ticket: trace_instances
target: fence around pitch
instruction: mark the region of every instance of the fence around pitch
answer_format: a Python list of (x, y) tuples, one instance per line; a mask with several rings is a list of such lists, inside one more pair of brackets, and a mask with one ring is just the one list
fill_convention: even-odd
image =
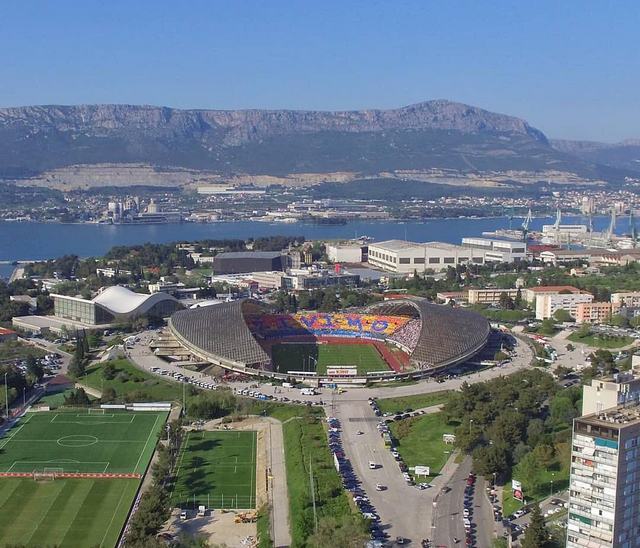
[(201, 505), (207, 508), (226, 510), (250, 510), (255, 509), (256, 503), (255, 495), (207, 495), (186, 496), (182, 494), (179, 496), (174, 493), (172, 497), (172, 505), (184, 509), (190, 509), (197, 510)]

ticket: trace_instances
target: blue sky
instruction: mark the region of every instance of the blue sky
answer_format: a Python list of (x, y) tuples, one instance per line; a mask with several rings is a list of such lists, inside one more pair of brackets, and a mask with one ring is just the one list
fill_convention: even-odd
[(490, 1), (342, 1), (160, 0), (3, 0), (0, 4), (0, 105), (103, 103), (157, 104), (183, 108), (269, 108), (330, 109), (389, 108), (436, 98), (450, 99), (525, 118), (550, 136), (611, 141), (640, 136), (640, 1)]

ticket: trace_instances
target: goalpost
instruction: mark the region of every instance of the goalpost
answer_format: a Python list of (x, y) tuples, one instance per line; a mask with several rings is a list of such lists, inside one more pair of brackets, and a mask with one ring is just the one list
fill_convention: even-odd
[(59, 476), (64, 473), (64, 468), (54, 468), (46, 467), (41, 470), (33, 470), (33, 477), (34, 481), (50, 481), (55, 480), (57, 476)]
[(91, 415), (105, 415), (105, 409), (101, 408), (88, 408), (88, 414)]

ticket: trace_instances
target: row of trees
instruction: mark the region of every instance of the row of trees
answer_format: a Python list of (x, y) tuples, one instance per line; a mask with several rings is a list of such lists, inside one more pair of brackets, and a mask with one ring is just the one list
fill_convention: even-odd
[(284, 291), (279, 291), (275, 297), (275, 305), (278, 311), (283, 312), (296, 312), (299, 310), (317, 310), (323, 312), (334, 312), (345, 308), (356, 307), (362, 307), (377, 301), (380, 298), (368, 292), (361, 291), (347, 287), (337, 288), (318, 289), (310, 291), (302, 291), (297, 296), (291, 293)]

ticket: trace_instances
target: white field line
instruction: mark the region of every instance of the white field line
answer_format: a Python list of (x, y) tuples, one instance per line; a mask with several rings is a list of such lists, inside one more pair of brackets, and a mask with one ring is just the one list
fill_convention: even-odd
[(142, 457), (151, 438), (155, 431), (155, 427), (157, 423), (157, 421), (160, 415), (156, 415), (155, 419), (154, 424), (150, 430), (150, 432), (146, 442), (145, 443), (134, 468), (133, 472), (135, 473)]

